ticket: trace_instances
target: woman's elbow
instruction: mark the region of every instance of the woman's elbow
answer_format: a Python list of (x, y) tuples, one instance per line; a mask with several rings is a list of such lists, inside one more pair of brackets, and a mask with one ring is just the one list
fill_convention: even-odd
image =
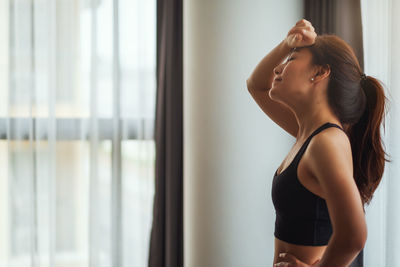
[(357, 251), (361, 251), (364, 247), (367, 240), (367, 228), (362, 227), (362, 229), (353, 230), (346, 233), (343, 233), (335, 235), (334, 239), (335, 239), (345, 247), (348, 249)]

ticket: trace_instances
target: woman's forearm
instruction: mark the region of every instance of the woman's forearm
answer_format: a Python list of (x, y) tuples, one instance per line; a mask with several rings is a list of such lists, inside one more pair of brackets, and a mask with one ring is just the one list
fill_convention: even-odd
[(349, 241), (342, 239), (338, 239), (332, 236), (324, 253), (321, 259), (315, 267), (348, 267), (354, 260), (362, 249), (363, 245), (359, 244), (355, 244), (351, 245)]
[(274, 76), (273, 69), (283, 61), (287, 57), (291, 50), (291, 49), (284, 40), (279, 44), (264, 57), (258, 64), (255, 68), (250, 76), (247, 80), (247, 85), (253, 89), (260, 90), (266, 90), (271, 88)]

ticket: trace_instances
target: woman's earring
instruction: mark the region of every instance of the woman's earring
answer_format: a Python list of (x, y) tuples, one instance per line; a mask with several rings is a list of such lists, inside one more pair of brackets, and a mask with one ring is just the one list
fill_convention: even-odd
[(314, 81), (314, 77), (313, 78), (312, 76), (311, 81)]

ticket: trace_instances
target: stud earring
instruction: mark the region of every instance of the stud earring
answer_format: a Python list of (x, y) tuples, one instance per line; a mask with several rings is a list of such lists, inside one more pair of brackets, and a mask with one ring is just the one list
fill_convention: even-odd
[(314, 77), (313, 77), (309, 80), (314, 81)]

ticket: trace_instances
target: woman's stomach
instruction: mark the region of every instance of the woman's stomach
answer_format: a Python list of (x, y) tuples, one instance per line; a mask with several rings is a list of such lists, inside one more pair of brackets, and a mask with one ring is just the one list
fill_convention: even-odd
[(320, 246), (309, 246), (299, 245), (288, 243), (279, 239), (275, 237), (274, 246), (275, 250), (274, 253), (274, 257), (273, 264), (279, 262), (279, 253), (283, 253), (285, 252), (289, 253), (293, 255), (301, 261), (308, 264), (313, 264), (316, 260), (321, 259), (324, 252), (327, 246), (328, 245)]

